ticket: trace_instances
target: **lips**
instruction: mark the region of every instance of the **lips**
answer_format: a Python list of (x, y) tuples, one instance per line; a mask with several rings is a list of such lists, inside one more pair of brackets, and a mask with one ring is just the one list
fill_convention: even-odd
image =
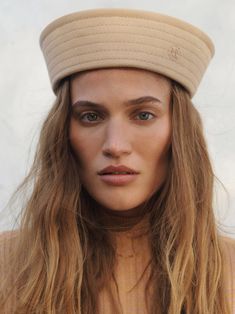
[(105, 184), (113, 186), (123, 186), (128, 185), (135, 181), (137, 179), (139, 172), (131, 168), (127, 167), (123, 165), (117, 166), (112, 166), (112, 165), (105, 168), (99, 172), (100, 178)]
[(114, 174), (118, 175), (123, 174), (121, 175), (130, 174), (136, 174), (140, 173), (133, 169), (123, 165), (118, 166), (114, 166), (112, 165), (105, 168), (98, 172), (99, 175), (109, 175), (107, 174), (116, 175)]

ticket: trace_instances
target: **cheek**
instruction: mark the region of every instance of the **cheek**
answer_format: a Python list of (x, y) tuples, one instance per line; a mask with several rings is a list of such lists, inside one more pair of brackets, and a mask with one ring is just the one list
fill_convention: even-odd
[(81, 131), (77, 126), (77, 122), (72, 119), (71, 120), (69, 132), (69, 138), (71, 146), (80, 164), (82, 165), (86, 159), (90, 156), (90, 152), (89, 145), (87, 142), (87, 137)]
[(142, 140), (139, 136), (139, 143), (144, 143), (144, 145), (140, 145), (138, 146), (142, 149), (143, 153), (148, 160), (153, 163), (157, 160), (165, 159), (171, 145), (171, 128), (170, 121), (162, 121), (165, 123), (160, 123), (150, 130), (149, 134), (142, 134)]

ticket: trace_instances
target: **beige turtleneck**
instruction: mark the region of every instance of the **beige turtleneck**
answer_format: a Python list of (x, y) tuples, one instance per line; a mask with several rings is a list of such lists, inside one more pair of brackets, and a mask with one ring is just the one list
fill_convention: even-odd
[[(149, 313), (145, 299), (146, 284), (150, 275), (151, 268), (150, 264), (151, 254), (149, 239), (149, 217), (147, 213), (143, 218), (142, 214), (135, 211), (114, 211), (108, 210), (104, 215), (106, 223), (112, 228), (111, 232), (111, 237), (116, 250), (116, 263), (114, 273), (114, 277), (109, 288), (105, 288), (100, 292), (99, 305), (100, 313), (111, 314), (111, 313), (130, 314), (145, 314)], [(148, 291), (148, 295), (147, 299), (151, 298)], [(123, 225), (129, 226), (125, 229)]]
[[(109, 216), (108, 220), (112, 225), (111, 237), (116, 248), (117, 257), (113, 279), (109, 288), (105, 288), (99, 292), (99, 306), (100, 314), (147, 314), (149, 313), (145, 299), (146, 283), (150, 274), (150, 268), (148, 265), (151, 258), (150, 247), (148, 235), (149, 225), (148, 214), (143, 218), (129, 215), (129, 212), (123, 212), (124, 216), (122, 217), (118, 214), (114, 212), (109, 212)], [(227, 296), (232, 308), (232, 313), (235, 314), (235, 239), (227, 237), (221, 237), (222, 242), (224, 243), (225, 257), (227, 268)], [(17, 231), (12, 232), (4, 232), (0, 234), (0, 278), (4, 278), (7, 268), (7, 262), (11, 253), (9, 243), (16, 240), (17, 235)], [(16, 300), (14, 293), (8, 303), (7, 308), (3, 313), (8, 314), (16, 313), (14, 311)], [(120, 221), (128, 223), (130, 229), (122, 231), (116, 226), (120, 226)], [(152, 303), (151, 290), (147, 294), (147, 299)], [(114, 218), (112, 215), (120, 217)]]

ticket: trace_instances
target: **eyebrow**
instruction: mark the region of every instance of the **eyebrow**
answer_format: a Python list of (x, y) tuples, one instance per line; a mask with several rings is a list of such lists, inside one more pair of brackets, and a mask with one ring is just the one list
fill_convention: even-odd
[[(156, 103), (162, 104), (162, 103), (158, 98), (151, 96), (143, 96), (136, 99), (132, 99), (124, 102), (125, 105), (128, 106), (132, 106), (139, 105), (143, 103), (154, 102), (158, 102)], [(85, 100), (79, 100), (72, 104), (73, 108), (75, 105), (76, 107), (79, 106), (98, 107), (105, 108), (104, 104), (94, 103), (96, 102)]]

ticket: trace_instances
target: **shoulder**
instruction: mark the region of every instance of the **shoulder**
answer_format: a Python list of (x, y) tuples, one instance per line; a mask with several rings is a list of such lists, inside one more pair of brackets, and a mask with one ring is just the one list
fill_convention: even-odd
[(220, 236), (220, 243), (222, 246), (223, 253), (223, 257), (225, 261), (225, 264), (228, 266), (229, 270), (230, 271), (234, 273), (234, 280), (235, 278), (235, 239), (230, 237), (224, 236)]
[(228, 273), (230, 278), (234, 283), (233, 285), (235, 290), (235, 239), (230, 237), (225, 236), (221, 236), (220, 240), (221, 240), (224, 256), (223, 254), (224, 262), (225, 266), (226, 265)]
[[(12, 265), (13, 257), (15, 253), (15, 249), (16, 239), (18, 239), (19, 232), (18, 230), (8, 231), (0, 232), (0, 276), (1, 280), (0, 291), (0, 297), (3, 301), (6, 297), (6, 303), (3, 304), (4, 308), (3, 313), (17, 313), (14, 311), (15, 307), (16, 297), (16, 293), (14, 281), (16, 272), (12, 272)], [(11, 291), (11, 296), (8, 300), (8, 292)]]
[(0, 265), (2, 265), (4, 261), (6, 261), (7, 258), (10, 254), (13, 249), (13, 246), (15, 242), (18, 237), (19, 232), (18, 230), (14, 230), (12, 231), (5, 231), (0, 233)]
[(8, 230), (10, 231), (6, 231), (0, 232), (0, 248), (2, 249), (6, 244), (11, 242), (18, 237), (19, 231), (17, 230)]
[(0, 278), (6, 278), (9, 270), (10, 273), (12, 262), (14, 259), (15, 250), (16, 246), (15, 245), (17, 241), (15, 240), (18, 238), (18, 234), (19, 232), (15, 230), (16, 231), (5, 231), (0, 233)]
[(221, 236), (220, 239), (220, 244), (222, 245), (223, 253), (223, 262), (225, 269), (225, 273), (226, 287), (228, 300), (230, 303), (233, 310), (233, 313), (235, 313), (235, 239), (230, 237), (225, 236)]
[(228, 258), (229, 258), (230, 262), (235, 263), (235, 238), (233, 238), (225, 236), (220, 236), (220, 240), (222, 244), (223, 249)]
[(17, 236), (19, 232), (18, 230), (10, 230), (6, 231), (0, 232), (0, 244), (1, 246), (4, 242)]

